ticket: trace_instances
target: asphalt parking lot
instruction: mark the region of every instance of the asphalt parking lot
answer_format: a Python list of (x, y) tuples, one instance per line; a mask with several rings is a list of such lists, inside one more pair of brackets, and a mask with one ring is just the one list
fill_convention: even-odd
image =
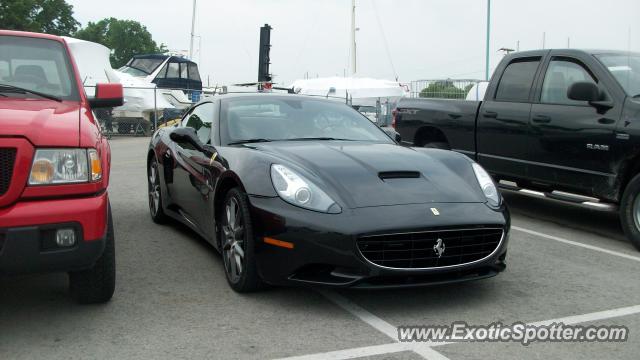
[[(466, 359), (493, 358), (497, 359), (600, 358), (637, 359), (640, 348), (640, 255), (623, 236), (616, 215), (513, 194), (505, 194), (513, 219), (507, 271), (494, 278), (474, 282), (415, 289), (375, 291), (330, 291), (296, 288), (277, 288), (249, 295), (237, 295), (227, 286), (219, 255), (204, 241), (180, 225), (160, 226), (153, 224), (148, 215), (145, 172), (146, 138), (122, 138), (112, 140), (113, 160), (110, 194), (116, 230), (118, 280), (115, 297), (108, 305), (78, 306), (67, 297), (67, 276), (62, 274), (0, 278), (0, 359), (125, 359), (280, 358), (304, 356), (309, 359), (366, 357), (374, 359)], [(397, 342), (396, 325), (442, 325), (464, 320), (472, 324), (489, 324), (496, 321), (534, 323), (560, 321), (579, 324), (624, 325), (631, 330), (626, 343), (535, 343), (525, 347), (517, 343), (411, 344)]]

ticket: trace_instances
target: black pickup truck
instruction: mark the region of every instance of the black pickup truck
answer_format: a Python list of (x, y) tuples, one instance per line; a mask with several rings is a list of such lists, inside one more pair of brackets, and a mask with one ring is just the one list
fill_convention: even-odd
[(614, 51), (539, 50), (515, 53), (505, 56), (493, 75), (483, 101), (420, 99), (402, 99), (394, 112), (393, 125), (405, 143), (409, 145), (449, 149), (463, 153), (479, 162), (503, 185), (535, 194), (598, 207), (618, 208), (625, 233), (634, 245), (640, 250), (640, 53)]

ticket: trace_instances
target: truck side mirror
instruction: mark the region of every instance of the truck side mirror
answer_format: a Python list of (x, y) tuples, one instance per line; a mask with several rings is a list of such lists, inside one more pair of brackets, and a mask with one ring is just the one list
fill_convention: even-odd
[(103, 83), (101, 84), (97, 84), (95, 90), (95, 96), (89, 99), (89, 104), (92, 109), (101, 108), (110, 108), (122, 106), (124, 103), (123, 87), (122, 84), (116, 83)]
[(574, 82), (569, 88), (567, 93), (567, 97), (572, 100), (578, 101), (582, 101), (591, 102), (600, 100), (600, 92), (596, 84), (589, 82)]

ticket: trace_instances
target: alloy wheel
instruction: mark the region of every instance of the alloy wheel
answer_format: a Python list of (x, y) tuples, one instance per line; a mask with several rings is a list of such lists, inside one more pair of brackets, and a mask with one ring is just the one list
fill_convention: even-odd
[(229, 279), (232, 283), (237, 283), (242, 277), (245, 266), (245, 230), (243, 217), (238, 200), (234, 197), (230, 197), (225, 207), (225, 217), (223, 227), (222, 226), (224, 243), (223, 248), (223, 254), (225, 270)]
[(155, 216), (158, 214), (160, 203), (160, 186), (158, 174), (157, 169), (157, 164), (155, 160), (153, 160), (150, 165), (148, 178), (149, 198), (149, 207), (152, 215)]

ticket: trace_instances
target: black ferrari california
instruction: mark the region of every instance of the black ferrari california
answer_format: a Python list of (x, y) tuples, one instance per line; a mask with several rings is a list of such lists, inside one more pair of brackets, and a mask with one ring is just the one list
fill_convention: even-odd
[(242, 292), (256, 290), (267, 284), (281, 285), (296, 284), (369, 288), (416, 286), (491, 277), (504, 270), (510, 222), (509, 215), (495, 184), (483, 168), (465, 156), (455, 152), (435, 149), (403, 147), (368, 119), (345, 104), (312, 97), (278, 94), (232, 94), (202, 102), (191, 108), (178, 125), (157, 130), (152, 138), (147, 157), (150, 214), (154, 222), (163, 223), (172, 218), (193, 229), (221, 252), (228, 282), (234, 290)]

